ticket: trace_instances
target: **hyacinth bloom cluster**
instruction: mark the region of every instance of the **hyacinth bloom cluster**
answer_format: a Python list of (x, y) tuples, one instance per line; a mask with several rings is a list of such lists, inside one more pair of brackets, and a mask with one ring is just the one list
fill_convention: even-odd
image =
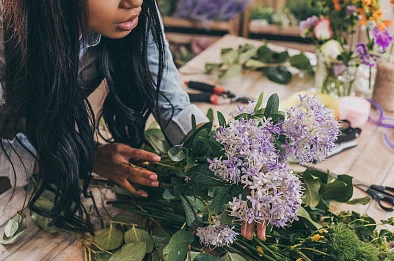
[[(325, 108), (322, 103), (318, 101), (316, 97), (300, 96), (301, 104), (297, 107), (292, 108), (287, 112), (284, 120), (274, 124), (270, 118), (260, 117), (252, 117), (247, 120), (243, 118), (231, 120), (227, 126), (218, 129), (215, 138), (222, 145), (226, 156), (209, 160), (211, 170), (225, 181), (231, 183), (242, 184), (248, 192), (247, 196), (235, 197), (230, 203), (231, 215), (237, 219), (251, 223), (266, 221), (278, 227), (283, 227), (297, 219), (297, 212), (302, 202), (302, 190), (300, 181), (292, 172), (287, 164), (287, 157), (295, 157), (302, 163), (323, 159), (332, 148), (339, 132), (338, 125), (331, 111)], [(237, 113), (248, 113), (253, 116), (252, 108), (255, 104), (251, 104), (245, 108), (241, 108)], [(287, 137), (278, 149), (278, 137)]]
[(197, 232), (196, 234), (199, 238), (200, 239), (200, 243), (207, 246), (220, 247), (224, 246), (228, 246), (233, 243), (236, 239), (238, 233), (232, 230), (229, 226), (225, 225), (221, 225), (217, 220), (213, 225), (210, 225), (206, 227), (201, 227), (197, 228)]
[(305, 95), (300, 97), (301, 104), (299, 106), (290, 108), (286, 114), (286, 119), (283, 123), (283, 129), (289, 140), (288, 144), (286, 146), (286, 152), (297, 159), (301, 163), (307, 163), (315, 160), (320, 161), (325, 158), (332, 149), (339, 133), (339, 126), (331, 110), (327, 109), (315, 96), (313, 97)]

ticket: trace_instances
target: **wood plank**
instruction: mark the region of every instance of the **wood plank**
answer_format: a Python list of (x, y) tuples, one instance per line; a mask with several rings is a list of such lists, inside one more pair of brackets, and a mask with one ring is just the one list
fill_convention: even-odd
[(13, 194), (13, 189), (9, 189), (9, 190), (0, 195), (0, 227), (2, 226), (12, 217), (19, 211), (22, 209), (26, 198), (26, 205), (29, 198), (29, 195), (27, 195), (23, 188), (18, 188), (18, 190), (17, 188)]

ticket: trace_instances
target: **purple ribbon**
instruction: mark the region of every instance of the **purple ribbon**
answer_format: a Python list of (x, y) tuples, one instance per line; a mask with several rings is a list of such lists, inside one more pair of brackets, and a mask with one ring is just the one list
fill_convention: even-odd
[[(377, 120), (376, 120), (369, 116), (369, 122), (370, 122), (377, 125), (381, 127), (388, 128), (394, 128), (394, 118), (392, 117), (388, 117), (384, 116), (384, 111), (380, 104), (377, 102), (371, 99), (366, 99), (378, 110), (379, 116)], [(394, 150), (394, 143), (388, 138), (387, 134), (384, 134), (384, 140), (389, 147), (393, 150)]]

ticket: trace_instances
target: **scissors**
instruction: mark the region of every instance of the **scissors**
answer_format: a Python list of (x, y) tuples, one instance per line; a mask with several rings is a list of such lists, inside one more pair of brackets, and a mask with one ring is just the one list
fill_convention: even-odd
[[(352, 182), (353, 186), (365, 192), (375, 200), (377, 201), (379, 205), (383, 210), (387, 212), (391, 212), (394, 211), (394, 189), (393, 187), (374, 185), (370, 185), (354, 178), (353, 177)], [(327, 172), (323, 170), (307, 164), (306, 166), (310, 169), (316, 170), (322, 172)], [(332, 172), (329, 172), (330, 175), (336, 177), (339, 175)]]
[(377, 201), (380, 207), (384, 210), (388, 212), (390, 212), (394, 211), (394, 188), (386, 186), (373, 185), (369, 185), (356, 179), (353, 179), (353, 185), (357, 188), (365, 192), (370, 196)]

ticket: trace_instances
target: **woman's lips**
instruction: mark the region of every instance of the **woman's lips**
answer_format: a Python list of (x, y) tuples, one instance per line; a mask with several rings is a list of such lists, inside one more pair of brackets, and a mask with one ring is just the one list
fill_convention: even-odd
[(139, 13), (135, 15), (134, 15), (125, 21), (120, 23), (117, 23), (116, 26), (119, 29), (123, 31), (130, 31), (134, 29), (138, 24), (138, 19)]

